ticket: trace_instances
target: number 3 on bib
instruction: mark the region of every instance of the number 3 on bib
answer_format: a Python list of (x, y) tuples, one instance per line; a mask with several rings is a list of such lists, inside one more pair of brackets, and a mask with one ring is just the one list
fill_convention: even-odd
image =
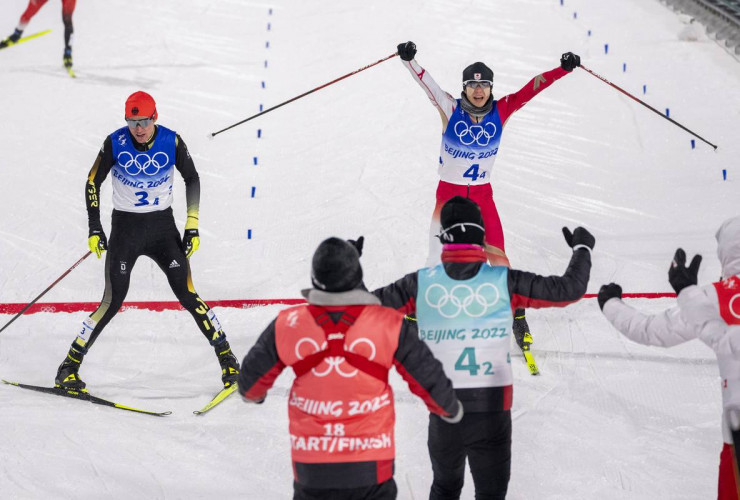
[(481, 179), (485, 178), (486, 174), (485, 170), (482, 174), (479, 174), (479, 164), (473, 164), (464, 172), (463, 177), (469, 178), (474, 182), (480, 178)]

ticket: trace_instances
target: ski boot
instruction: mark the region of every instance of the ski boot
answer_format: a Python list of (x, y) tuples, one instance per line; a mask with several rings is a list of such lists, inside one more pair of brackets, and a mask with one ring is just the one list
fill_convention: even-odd
[(224, 385), (224, 388), (228, 388), (237, 382), (239, 373), (239, 362), (231, 350), (229, 343), (225, 340), (213, 346), (214, 347), (222, 372), (222, 381)]
[(525, 316), (525, 309), (516, 309), (514, 316), (513, 329), (515, 338), (518, 345), (522, 351), (531, 375), (539, 375), (539, 371), (532, 354), (530, 348), (533, 341)]
[(85, 390), (86, 385), (79, 376), (78, 371), (85, 354), (85, 353), (79, 350), (73, 345), (70, 349), (65, 359), (59, 367), (55, 380), (55, 387), (67, 390), (87, 392)]
[(15, 29), (14, 33), (9, 36), (0, 42), (0, 49), (2, 49), (16, 44), (22, 35), (22, 30)]
[(72, 69), (73, 64), (71, 50), (71, 48), (66, 48), (64, 52), (63, 59), (63, 64), (64, 66), (68, 71)]

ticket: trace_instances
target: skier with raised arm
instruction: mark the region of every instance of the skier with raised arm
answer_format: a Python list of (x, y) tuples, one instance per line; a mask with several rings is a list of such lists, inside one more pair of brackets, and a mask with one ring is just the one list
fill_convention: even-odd
[[(439, 231), (440, 211), (445, 202), (455, 196), (463, 196), (471, 199), (479, 205), (486, 225), (485, 249), (489, 262), (493, 265), (510, 265), (505, 249), (502, 225), (493, 197), (491, 182), (493, 166), (498, 153), (504, 127), (511, 116), (537, 95), (580, 65), (580, 57), (570, 52), (563, 54), (560, 61), (560, 66), (536, 76), (517, 92), (495, 99), (492, 93), (494, 72), (483, 62), (475, 62), (464, 69), (462, 76), (462, 91), (458, 99), (441, 89), (431, 76), (415, 59), (416, 45), (410, 41), (398, 45), (397, 51), (404, 65), (426, 94), (439, 113), (442, 121), (442, 138), (440, 150), (438, 172), (440, 179), (436, 193), (436, 201), (429, 232), (429, 251), (426, 267), (439, 263), (441, 244), (436, 237)], [(514, 332), (517, 343), (523, 352), (529, 368), (533, 376), (539, 373), (530, 348), (533, 341), (523, 308), (514, 313)]]
[(591, 251), (596, 240), (585, 228), (577, 227), (573, 232), (563, 227), (564, 237), (572, 252), (568, 267), (562, 276), (542, 276), (488, 263), (484, 246), (485, 223), (478, 206), (471, 200), (456, 195), (441, 210), (442, 263), (410, 273), (392, 284), (373, 291), (383, 304), (406, 314), (416, 314), (421, 339), (441, 362), (453, 385), (465, 412), (459, 426), (452, 426), (431, 414), (429, 419), (428, 444), (434, 476), (429, 499), (458, 498), (463, 485), (466, 457), (475, 483), (476, 498), (505, 499), (510, 477), (512, 420), (513, 374), (510, 362), (511, 331), (513, 311), (520, 307), (563, 307), (579, 300), (586, 291), (591, 267)]

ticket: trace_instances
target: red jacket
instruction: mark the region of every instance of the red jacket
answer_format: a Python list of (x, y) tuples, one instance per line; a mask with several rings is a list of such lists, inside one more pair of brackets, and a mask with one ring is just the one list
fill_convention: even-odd
[[(296, 483), (312, 488), (352, 488), (372, 485), (389, 480), (393, 476), (395, 415), (392, 389), (388, 383), (388, 372), (394, 365), (415, 394), (423, 399), (431, 412), (449, 418), (459, 412), (459, 404), (439, 362), (419, 339), (416, 323), (404, 320), (402, 313), (380, 306), (372, 295), (360, 290), (335, 294), (311, 290), (308, 304), (283, 310), (263, 333), (244, 359), (239, 381), (240, 392), (249, 400), (261, 402), (275, 379), (286, 366), (291, 366), (296, 374), (288, 399), (291, 448)], [(342, 297), (352, 305), (340, 305)], [(316, 298), (325, 305), (310, 303)]]

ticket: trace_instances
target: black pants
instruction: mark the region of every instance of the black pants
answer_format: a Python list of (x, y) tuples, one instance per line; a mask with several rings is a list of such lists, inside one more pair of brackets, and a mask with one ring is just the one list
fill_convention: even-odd
[(100, 333), (119, 310), (128, 292), (131, 273), (139, 256), (147, 256), (156, 262), (165, 274), (172, 290), (182, 306), (192, 315), (198, 327), (211, 344), (222, 334), (208, 316), (209, 307), (197, 294), (193, 287), (188, 260), (185, 255), (180, 235), (175, 225), (171, 209), (141, 214), (113, 210), (111, 234), (105, 261), (105, 288), (103, 298), (98, 308), (90, 317), (96, 324), (85, 347), (90, 347)]
[(436, 415), (430, 414), (428, 434), (428, 445), (434, 476), (429, 499), (459, 499), (464, 482), (465, 460), (467, 456), (475, 487), (475, 498), (479, 500), (486, 499), (504, 499), (507, 492), (511, 467), (511, 443), (512, 427), (510, 410), (501, 412), (465, 413), (459, 424), (448, 424)]
[(294, 483), (294, 493), (293, 500), (395, 500), (397, 496), (397, 487), (393, 477), (391, 479), (379, 484), (367, 487), (340, 489), (318, 489), (306, 488), (295, 482)]

